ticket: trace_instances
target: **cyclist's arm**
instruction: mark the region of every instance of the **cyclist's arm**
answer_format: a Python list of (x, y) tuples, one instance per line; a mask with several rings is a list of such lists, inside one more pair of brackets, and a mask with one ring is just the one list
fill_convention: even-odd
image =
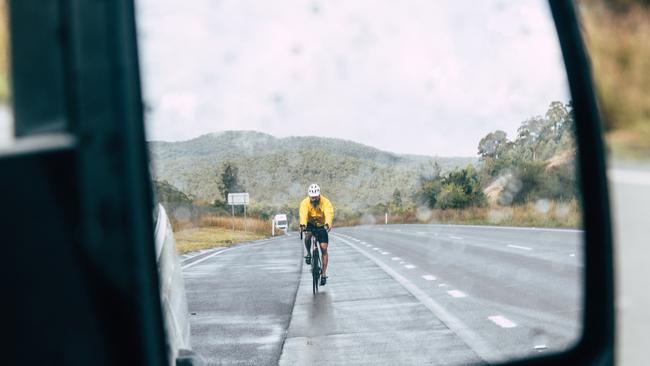
[(307, 199), (306, 199), (301, 202), (299, 209), (299, 223), (302, 227), (307, 225), (307, 221), (309, 200)]
[(325, 218), (325, 224), (329, 226), (331, 229), (333, 223), (334, 211), (333, 206), (329, 200), (324, 200), (323, 203), (323, 210)]

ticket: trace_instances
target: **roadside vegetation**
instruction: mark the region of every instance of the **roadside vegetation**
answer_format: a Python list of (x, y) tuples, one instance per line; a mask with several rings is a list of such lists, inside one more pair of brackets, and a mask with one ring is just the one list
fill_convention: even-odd
[(8, 5), (6, 0), (0, 0), (0, 105), (4, 105), (9, 103), (10, 94), (9, 79), (9, 40), (8, 17)]
[(604, 117), (607, 143), (616, 158), (650, 159), (650, 72), (650, 0), (579, 0), (579, 5), (585, 41), (592, 63), (592, 71), (595, 81), (601, 109)]
[[(435, 160), (427, 170), (422, 168), (414, 186), (393, 185), (392, 192), (386, 196), (374, 196), (374, 204), (364, 203), (362, 196), (351, 201), (337, 200), (335, 226), (385, 223), (387, 214), (389, 223), (444, 223), (547, 227), (579, 227), (581, 222), (580, 209), (575, 173), (576, 152), (573, 131), (574, 120), (571, 105), (553, 101), (543, 115), (534, 116), (522, 122), (515, 136), (509, 138), (505, 132), (499, 130), (488, 133), (477, 144), (477, 159), (474, 164), (444, 170)], [(232, 230), (231, 208), (227, 204), (228, 193), (248, 191), (246, 182), (241, 178), (240, 167), (235, 161), (226, 160), (216, 167), (212, 176), (218, 192), (211, 203), (182, 192), (167, 182), (156, 182), (157, 196), (171, 214), (175, 231), (195, 230), (187, 233), (205, 234), (195, 228), (219, 228)], [(287, 199), (281, 206), (258, 200), (251, 193), (251, 204), (248, 208), (248, 230), (262, 236), (270, 235), (272, 215), (283, 212), (288, 215), (292, 231), (297, 229), (298, 206), (305, 193), (301, 189), (296, 200)], [(243, 211), (241, 206), (236, 208), (235, 233), (243, 230)], [(273, 167), (268, 167), (266, 174), (273, 174)], [(220, 237), (212, 242), (230, 240)]]

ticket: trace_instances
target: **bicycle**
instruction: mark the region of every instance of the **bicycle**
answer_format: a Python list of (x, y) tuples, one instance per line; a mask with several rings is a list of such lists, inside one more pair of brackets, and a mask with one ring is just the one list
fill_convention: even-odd
[[(313, 282), (312, 290), (315, 295), (318, 291), (321, 273), (320, 250), (320, 245), (313, 230), (309, 230), (311, 234), (310, 238), (311, 242), (310, 247), (312, 251), (311, 260), (311, 270)], [(309, 231), (306, 229), (301, 231), (301, 239), (303, 231)]]

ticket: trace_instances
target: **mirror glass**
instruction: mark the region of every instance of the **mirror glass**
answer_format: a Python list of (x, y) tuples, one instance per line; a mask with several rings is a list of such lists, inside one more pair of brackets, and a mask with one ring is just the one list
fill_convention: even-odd
[[(583, 303), (583, 244), (580, 193), (577, 187), (574, 119), (563, 61), (549, 8), (545, 1), (345, 1), (139, 0), (137, 10), (147, 129), (156, 199), (166, 213), (179, 266), (161, 267), (162, 279), (174, 277), (164, 271), (179, 271), (183, 281), (163, 288), (170, 336), (177, 349), (189, 348), (212, 364), (483, 364), (533, 357), (566, 350), (580, 340)], [(308, 223), (313, 237), (325, 245), (314, 253), (299, 224)], [(319, 203), (310, 203), (309, 194), (320, 197)], [(321, 195), (307, 190), (316, 183)], [(313, 276), (314, 262), (321, 270)]]

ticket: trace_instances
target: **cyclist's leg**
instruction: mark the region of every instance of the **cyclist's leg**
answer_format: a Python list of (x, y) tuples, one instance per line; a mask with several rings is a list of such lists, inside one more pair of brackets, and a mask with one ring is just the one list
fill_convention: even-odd
[(327, 231), (325, 229), (321, 229), (320, 231), (319, 229), (319, 237), (318, 237), (320, 244), (322, 255), (322, 263), (323, 269), (322, 271), (323, 277), (327, 277), (327, 273), (328, 261), (329, 258), (328, 253), (328, 242), (329, 240)]
[(306, 231), (304, 237), (304, 243), (306, 250), (307, 253), (305, 257), (306, 264), (310, 265), (311, 255), (311, 247), (310, 249), (311, 241), (311, 232)]

